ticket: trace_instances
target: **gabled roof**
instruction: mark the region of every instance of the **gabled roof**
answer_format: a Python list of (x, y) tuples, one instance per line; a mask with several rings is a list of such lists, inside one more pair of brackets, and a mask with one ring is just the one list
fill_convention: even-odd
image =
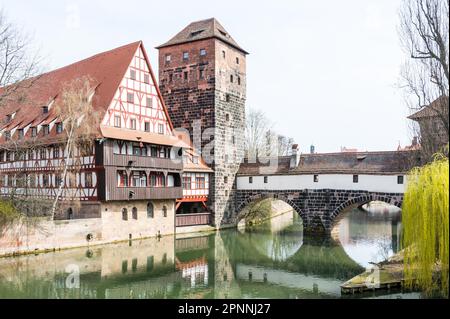
[(242, 48), (241, 48), (220, 23), (214, 18), (193, 22), (191, 23), (167, 42), (157, 47), (157, 49), (174, 45), (212, 38), (216, 38), (226, 43), (239, 50), (245, 54), (249, 53)]
[(427, 106), (424, 107), (415, 113), (407, 117), (409, 118), (407, 119), (416, 120), (427, 117), (442, 116), (448, 116), (448, 106), (449, 100), (447, 96), (441, 96), (435, 100)]
[[(95, 90), (92, 100), (93, 109), (104, 113), (108, 109), (137, 50), (141, 47), (148, 64), (149, 69), (169, 124), (173, 128), (170, 118), (161, 95), (144, 47), (140, 40), (93, 56), (61, 68), (43, 74), (35, 78), (32, 85), (26, 85), (15, 84), (20, 87), (0, 105), (0, 130), (11, 130), (15, 128), (22, 128), (28, 125), (48, 124), (56, 119), (55, 108), (50, 108), (49, 112), (44, 114), (42, 108), (57, 102), (60, 98), (65, 85), (78, 78), (87, 77), (93, 81), (92, 86)], [(9, 114), (15, 114), (9, 122), (4, 121)], [(5, 88), (0, 88), (1, 95)], [(101, 133), (100, 127), (97, 133)]]

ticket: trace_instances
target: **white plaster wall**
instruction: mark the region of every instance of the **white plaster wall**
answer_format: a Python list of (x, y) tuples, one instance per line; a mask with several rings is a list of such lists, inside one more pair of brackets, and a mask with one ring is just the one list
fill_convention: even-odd
[(249, 176), (237, 176), (237, 189), (245, 190), (260, 189), (272, 190), (303, 189), (333, 189), (356, 190), (361, 190), (377, 192), (403, 193), (407, 184), (407, 177), (404, 175), (404, 184), (397, 184), (397, 175), (358, 175), (359, 179), (358, 183), (353, 183), (353, 175), (349, 174), (319, 174), (319, 180), (316, 184), (313, 179), (315, 175), (268, 175), (268, 183), (264, 183), (264, 176), (253, 176), (253, 183), (249, 183)]

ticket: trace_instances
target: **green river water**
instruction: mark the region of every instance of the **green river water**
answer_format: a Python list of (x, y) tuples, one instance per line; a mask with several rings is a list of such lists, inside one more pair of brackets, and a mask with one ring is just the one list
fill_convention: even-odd
[(305, 298), (419, 298), (420, 294), (397, 291), (369, 293), (351, 296), (341, 295), (340, 285), (352, 277), (362, 272), (372, 262), (384, 260), (399, 249), (401, 229), (401, 213), (384, 211), (374, 213), (356, 209), (347, 213), (337, 226), (339, 230), (332, 238), (311, 238), (304, 236), (301, 221), (294, 212), (285, 214), (253, 228), (244, 230), (234, 229), (213, 233), (150, 239), (42, 254), (0, 259), (0, 298)]

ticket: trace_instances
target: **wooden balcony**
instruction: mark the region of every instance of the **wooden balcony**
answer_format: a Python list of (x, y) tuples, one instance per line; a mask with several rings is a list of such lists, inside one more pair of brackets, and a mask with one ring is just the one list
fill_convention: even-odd
[(197, 214), (177, 214), (176, 217), (176, 227), (194, 226), (201, 225), (209, 225), (210, 223), (210, 213), (199, 213)]
[(148, 168), (153, 168), (165, 170), (182, 170), (183, 166), (182, 162), (179, 160), (174, 160), (165, 158), (161, 158), (145, 156), (126, 155), (114, 154), (110, 154), (110, 156), (105, 159), (104, 165), (107, 166), (131, 167)]
[(182, 187), (154, 187), (156, 188), (148, 187), (109, 187), (106, 196), (106, 200), (141, 200), (164, 199), (176, 199), (182, 197)]

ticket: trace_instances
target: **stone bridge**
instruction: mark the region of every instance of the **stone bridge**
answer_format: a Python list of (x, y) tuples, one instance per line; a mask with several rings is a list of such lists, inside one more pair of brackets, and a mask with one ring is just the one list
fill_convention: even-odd
[(342, 212), (347, 209), (359, 207), (373, 201), (381, 201), (401, 208), (403, 200), (403, 195), (407, 182), (407, 173), (414, 165), (415, 153), (408, 151), (348, 153), (311, 154), (299, 155), (294, 147), (292, 156), (279, 157), (274, 161), (266, 158), (265, 164), (244, 162), (241, 166), (237, 176), (234, 196), (235, 212), (233, 222), (237, 223), (240, 219), (245, 218), (246, 208), (250, 203), (267, 198), (279, 199), (289, 204), (302, 218), (305, 231), (311, 233), (329, 233)]

